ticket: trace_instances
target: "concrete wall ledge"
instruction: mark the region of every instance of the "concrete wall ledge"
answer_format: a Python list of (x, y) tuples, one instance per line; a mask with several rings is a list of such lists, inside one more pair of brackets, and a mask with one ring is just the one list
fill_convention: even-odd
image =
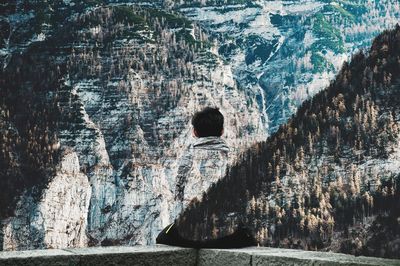
[(354, 256), (345, 254), (329, 252), (305, 251), (301, 250), (260, 247), (249, 247), (251, 248), (235, 249), (202, 249), (198, 251), (198, 265), (227, 265), (234, 266), (238, 265), (242, 266), (271, 265), (351, 265), (400, 265), (400, 260), (377, 258), (376, 257)]
[(260, 248), (254, 247), (239, 249), (204, 249), (198, 250), (186, 248), (172, 247), (161, 245), (153, 246), (140, 246), (128, 247), (124, 246), (114, 247), (101, 247), (69, 249), (55, 249), (23, 251), (6, 251), (0, 252), (0, 266), (37, 265), (37, 266), (48, 265), (66, 266), (85, 265), (94, 265), (98, 266), (107, 265), (165, 265), (169, 266), (176, 265), (227, 265), (231, 266), (280, 265), (400, 265), (400, 260), (395, 260), (361, 256), (357, 257), (343, 254), (326, 252), (317, 252), (287, 249), (267, 248), (264, 247)]

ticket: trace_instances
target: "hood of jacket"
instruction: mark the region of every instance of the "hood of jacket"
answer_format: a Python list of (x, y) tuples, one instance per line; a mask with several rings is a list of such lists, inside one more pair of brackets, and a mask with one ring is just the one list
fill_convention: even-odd
[(209, 137), (204, 137), (198, 138), (193, 142), (192, 147), (192, 148), (197, 149), (218, 150), (223, 151), (228, 153), (230, 149), (226, 142), (220, 137), (211, 136)]

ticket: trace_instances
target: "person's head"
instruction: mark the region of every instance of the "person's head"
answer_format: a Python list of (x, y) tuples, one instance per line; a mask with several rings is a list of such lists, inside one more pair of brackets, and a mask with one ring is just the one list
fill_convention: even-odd
[(193, 132), (196, 137), (204, 137), (215, 136), (219, 137), (222, 136), (223, 132), (224, 117), (218, 108), (207, 107), (202, 110), (196, 113), (193, 117), (191, 122), (193, 126)]

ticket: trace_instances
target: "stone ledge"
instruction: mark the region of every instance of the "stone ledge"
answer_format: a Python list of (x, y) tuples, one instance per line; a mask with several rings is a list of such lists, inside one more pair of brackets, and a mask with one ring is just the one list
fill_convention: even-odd
[(387, 266), (394, 265), (400, 265), (400, 260), (386, 259), (381, 258), (360, 256), (358, 257), (350, 255), (338, 253), (326, 252), (307, 251), (290, 249), (285, 249), (261, 247), (260, 248), (250, 247), (252, 248), (234, 249), (205, 249), (199, 250), (198, 259), (198, 265), (201, 266), (210, 265), (225, 266), (240, 266), (273, 265), (383, 265)]
[(125, 246), (107, 247), (82, 248), (70, 249), (58, 249), (0, 252), (0, 266), (36, 265), (37, 266), (52, 265), (63, 266), (94, 265), (98, 266), (105, 265), (179, 265), (196, 265), (197, 251), (194, 249), (174, 247), (170, 247), (162, 245), (157, 245), (153, 246), (137, 246), (129, 247)]
[(186, 248), (172, 247), (161, 245), (154, 246), (114, 247), (101, 247), (69, 249), (54, 249), (42, 250), (22, 251), (0, 252), (0, 266), (29, 265), (55, 265), (59, 266), (74, 265), (166, 265), (196, 265), (239, 266), (244, 265), (248, 266), (263, 265), (400, 265), (400, 260), (395, 260), (361, 256), (359, 257), (343, 254), (327, 252), (317, 252), (287, 249), (267, 248), (264, 247), (260, 248), (253, 247), (240, 249), (204, 249), (198, 250)]

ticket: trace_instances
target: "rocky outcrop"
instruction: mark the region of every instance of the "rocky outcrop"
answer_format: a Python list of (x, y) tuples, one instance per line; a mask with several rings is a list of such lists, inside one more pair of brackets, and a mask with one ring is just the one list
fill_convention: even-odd
[(64, 154), (58, 167), (56, 176), (52, 178), (47, 187), (42, 193), (40, 201), (36, 203), (30, 196), (23, 196), (18, 203), (15, 216), (3, 222), (3, 249), (8, 250), (42, 248), (81, 247), (87, 246), (86, 228), (87, 230), (87, 216), (89, 208), (89, 202), (91, 194), (91, 188), (87, 176), (80, 172), (79, 162), (76, 152), (69, 151)]

